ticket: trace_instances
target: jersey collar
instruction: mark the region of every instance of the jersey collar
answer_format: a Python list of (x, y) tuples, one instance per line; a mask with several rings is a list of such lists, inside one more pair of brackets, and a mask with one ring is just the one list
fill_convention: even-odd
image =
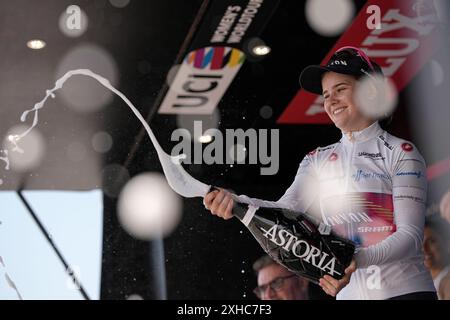
[(368, 127), (360, 131), (358, 131), (352, 132), (351, 140), (348, 135), (342, 132), (342, 137), (341, 141), (345, 144), (352, 144), (356, 142), (361, 142), (369, 140), (380, 135), (383, 130), (377, 121)]

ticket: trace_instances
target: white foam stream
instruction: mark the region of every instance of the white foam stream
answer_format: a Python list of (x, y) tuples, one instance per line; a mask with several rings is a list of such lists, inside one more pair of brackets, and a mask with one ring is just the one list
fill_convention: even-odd
[[(24, 112), (21, 116), (21, 121), (25, 122), (30, 114), (33, 118), (32, 124), (24, 133), (17, 135), (10, 135), (7, 140), (14, 145), (13, 152), (23, 152), (19, 145), (19, 141), (32, 131), (34, 127), (38, 124), (38, 116), (39, 110), (43, 108), (49, 97), (55, 98), (54, 92), (60, 89), (68, 79), (75, 75), (84, 75), (95, 79), (105, 87), (117, 95), (126, 103), (143, 125), (156, 150), (166, 178), (172, 189), (183, 197), (203, 197), (209, 191), (210, 187), (194, 178), (184, 170), (180, 163), (181, 159), (185, 158), (185, 155), (171, 156), (162, 149), (149, 125), (133, 104), (129, 100), (125, 95), (111, 85), (107, 79), (95, 73), (88, 69), (69, 70), (64, 76), (57, 80), (53, 89), (46, 91), (46, 96), (39, 102), (35, 104), (33, 108)], [(9, 170), (9, 162), (7, 152), (3, 151), (7, 156), (1, 158), (6, 164), (5, 170)]]

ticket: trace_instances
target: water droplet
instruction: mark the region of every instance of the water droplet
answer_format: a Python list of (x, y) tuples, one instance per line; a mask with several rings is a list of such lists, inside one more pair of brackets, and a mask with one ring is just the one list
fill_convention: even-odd
[(149, 172), (136, 176), (128, 182), (121, 192), (119, 197), (118, 208), (119, 219), (121, 224), (133, 237), (144, 240), (149, 240), (162, 235), (166, 236), (174, 230), (181, 218), (182, 205), (178, 196), (170, 187), (167, 183), (166, 179), (161, 174)]
[(104, 153), (108, 152), (111, 148), (113, 144), (113, 140), (111, 136), (111, 135), (106, 132), (101, 131), (96, 133), (93, 137), (91, 141), (94, 150), (100, 153)]
[(112, 4), (111, 5), (117, 8), (123, 8), (127, 6), (130, 2), (130, 0), (110, 0), (108, 1)]
[(273, 111), (271, 107), (267, 105), (265, 106), (263, 106), (260, 110), (260, 116), (265, 119), (268, 119), (272, 117), (273, 113)]
[(10, 152), (3, 152), (6, 154), (6, 158), (1, 158), (6, 164), (11, 163), (11, 168), (18, 172), (29, 172), (38, 167), (41, 163), (45, 156), (46, 142), (42, 133), (36, 129), (23, 136), (20, 147), (18, 145), (19, 137), (14, 133), (26, 132), (27, 128), (25, 125), (17, 125), (8, 130), (12, 133), (8, 137), (8, 139), (11, 144), (5, 144)]

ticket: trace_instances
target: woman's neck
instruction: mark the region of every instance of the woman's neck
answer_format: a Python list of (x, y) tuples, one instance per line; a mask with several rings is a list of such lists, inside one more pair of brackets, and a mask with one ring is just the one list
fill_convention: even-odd
[(377, 121), (367, 121), (369, 122), (364, 122), (360, 124), (355, 125), (350, 128), (346, 128), (342, 130), (345, 134), (354, 132), (358, 132), (363, 130), (369, 127)]
[(372, 121), (370, 122), (366, 122), (362, 124), (355, 126), (350, 129), (344, 129), (343, 128), (342, 133), (346, 135), (350, 141), (353, 139), (353, 135), (355, 132), (359, 132), (369, 127), (377, 121)]

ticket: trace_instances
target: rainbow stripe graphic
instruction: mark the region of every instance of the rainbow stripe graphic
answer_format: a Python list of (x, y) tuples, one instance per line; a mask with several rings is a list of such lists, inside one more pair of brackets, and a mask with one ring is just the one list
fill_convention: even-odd
[(202, 69), (217, 70), (224, 69), (225, 67), (232, 68), (242, 65), (245, 60), (245, 54), (241, 51), (237, 49), (228, 47), (206, 47), (208, 48), (203, 48), (190, 52), (186, 58), (186, 63), (198, 69)]

